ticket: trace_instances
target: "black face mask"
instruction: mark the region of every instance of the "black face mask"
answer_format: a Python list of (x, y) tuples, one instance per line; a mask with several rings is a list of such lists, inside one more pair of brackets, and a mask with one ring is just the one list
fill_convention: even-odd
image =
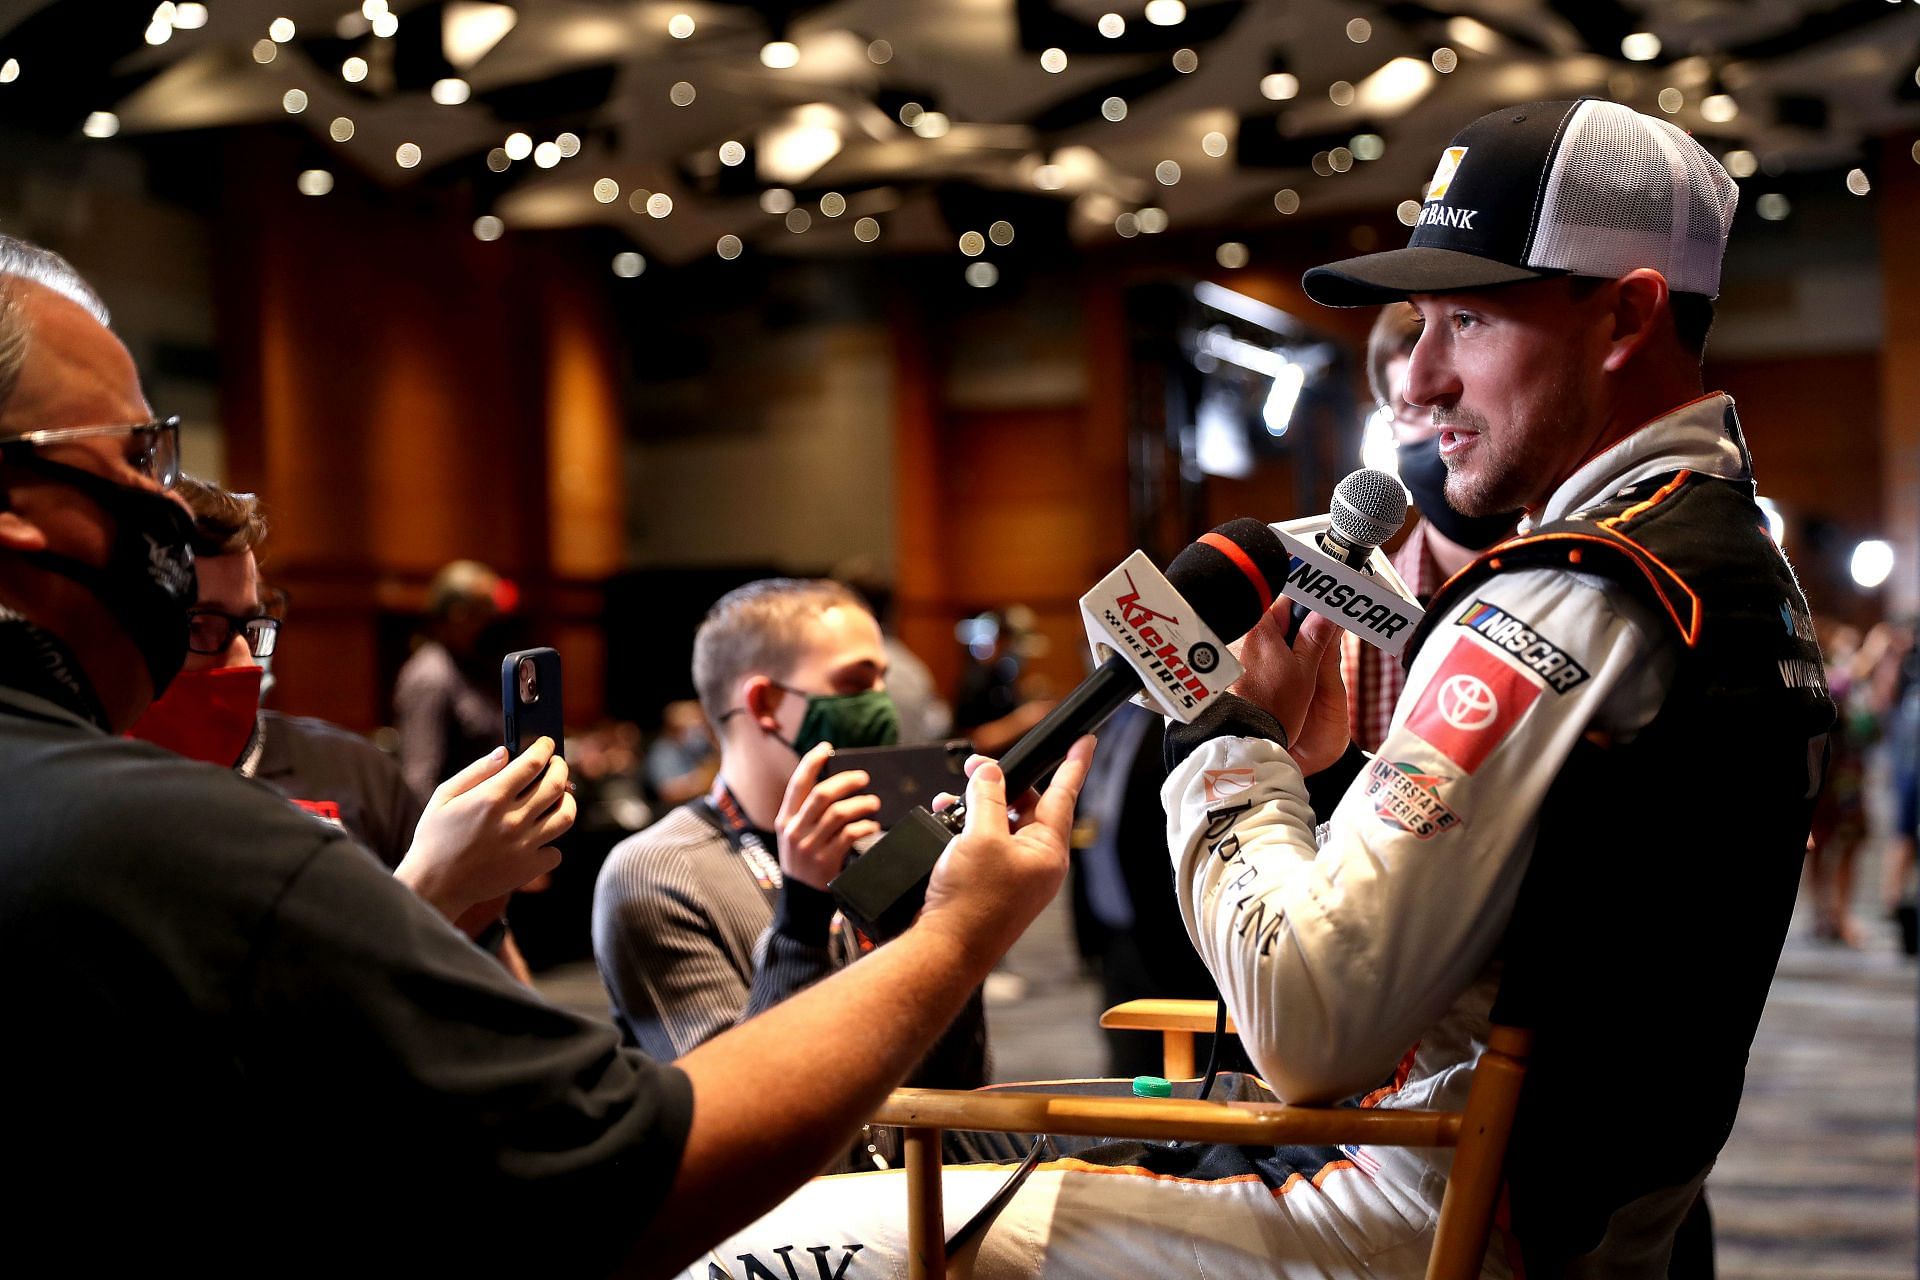
[(79, 490), (102, 508), (115, 525), (105, 564), (98, 567), (66, 555), (44, 551), (24, 554), (21, 559), (80, 583), (105, 606), (140, 651), (149, 674), (156, 700), (182, 668), (188, 650), (189, 610), (197, 600), (197, 577), (192, 558), (193, 523), (183, 506), (161, 493), (116, 483), (84, 469), (35, 457), (22, 457), (16, 464)]
[(1520, 515), (1518, 511), (1475, 517), (1461, 514), (1447, 502), (1444, 491), (1447, 467), (1439, 452), (1439, 439), (1437, 435), (1423, 442), (1397, 445), (1398, 475), (1411, 493), (1414, 505), (1442, 536), (1467, 549), (1478, 551), (1489, 547), (1510, 533)]

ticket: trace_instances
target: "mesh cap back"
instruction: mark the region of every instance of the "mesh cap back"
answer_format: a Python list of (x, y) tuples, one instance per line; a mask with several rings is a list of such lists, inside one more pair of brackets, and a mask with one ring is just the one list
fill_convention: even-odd
[(1302, 279), (1309, 297), (1331, 306), (1369, 305), (1421, 294), (1440, 294), (1495, 287), (1561, 273), (1614, 279), (1640, 267), (1661, 271), (1674, 292), (1715, 297), (1738, 191), (1731, 178), (1708, 152), (1674, 125), (1608, 101), (1589, 99), (1523, 103), (1486, 114), (1457, 133), (1440, 158), (1407, 246), (1312, 268)]
[(1592, 276), (1617, 277), (1642, 266), (1660, 270), (1673, 290), (1713, 297), (1718, 294), (1722, 255), (1738, 197), (1736, 183), (1700, 145), (1675, 126), (1613, 102), (1587, 101), (1577, 106), (1551, 164), (1526, 266)]

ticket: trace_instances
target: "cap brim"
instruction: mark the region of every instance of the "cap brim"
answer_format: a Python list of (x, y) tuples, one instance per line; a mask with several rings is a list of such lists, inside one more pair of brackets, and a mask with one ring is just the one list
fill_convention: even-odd
[(1412, 246), (1365, 255), (1308, 270), (1302, 280), (1304, 290), (1313, 301), (1332, 307), (1355, 307), (1404, 300), (1411, 295), (1447, 293), (1517, 283), (1559, 273), (1536, 271), (1449, 249)]

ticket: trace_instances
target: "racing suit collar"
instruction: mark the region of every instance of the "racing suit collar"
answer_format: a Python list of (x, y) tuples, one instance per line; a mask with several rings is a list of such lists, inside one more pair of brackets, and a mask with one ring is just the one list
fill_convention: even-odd
[(1520, 519), (1518, 533), (1525, 534), (1606, 499), (1619, 490), (1654, 476), (1684, 469), (1727, 479), (1750, 478), (1743, 448), (1729, 430), (1733, 405), (1732, 397), (1718, 391), (1693, 400), (1649, 422), (1587, 461), (1551, 495), (1542, 508)]

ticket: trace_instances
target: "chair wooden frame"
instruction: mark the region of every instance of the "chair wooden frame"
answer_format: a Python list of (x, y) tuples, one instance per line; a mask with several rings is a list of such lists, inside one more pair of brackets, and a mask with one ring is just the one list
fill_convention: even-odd
[[(1357, 1144), (1455, 1148), (1426, 1275), (1427, 1280), (1471, 1280), (1479, 1275), (1498, 1204), (1504, 1162), (1530, 1046), (1530, 1032), (1496, 1025), (1478, 1062), (1464, 1112), (1308, 1107), (1279, 1104), (1067, 1095), (1023, 1092), (897, 1089), (878, 1110), (873, 1122), (903, 1128), (907, 1182), (910, 1280), (945, 1280), (948, 1275), (941, 1182), (941, 1133), (946, 1130), (1050, 1133), (1094, 1137), (1200, 1141), (1252, 1146)], [(1135, 1002), (1103, 1014), (1102, 1025), (1161, 1031), (1164, 1036), (1185, 1036), (1185, 1061), (1191, 1068), (1193, 1032), (1213, 1029), (1212, 1002)], [(1178, 1063), (1177, 1039), (1167, 1041), (1170, 1065)], [(1139, 1005), (1179, 1005), (1185, 1008), (1142, 1009)]]
[[(1137, 999), (1113, 1006), (1102, 1013), (1098, 1024), (1103, 1028), (1160, 1032), (1162, 1037), (1163, 1076), (1169, 1080), (1196, 1077), (1195, 1034), (1212, 1034), (1217, 1020), (1216, 1003), (1210, 1000), (1178, 999)], [(1226, 1025), (1227, 1034), (1237, 1034), (1237, 1027), (1230, 1013)]]

